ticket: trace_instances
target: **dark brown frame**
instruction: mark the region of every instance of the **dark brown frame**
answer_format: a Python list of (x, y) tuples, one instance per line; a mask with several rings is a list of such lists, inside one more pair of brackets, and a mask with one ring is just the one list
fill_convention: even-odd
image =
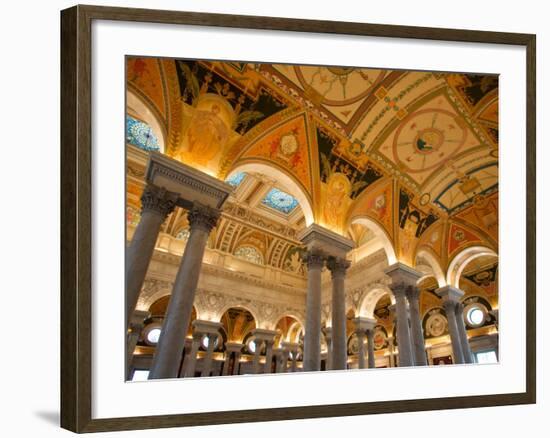
[[(88, 6), (80, 5), (61, 11), (61, 426), (75, 432), (88, 432), (154, 428), (342, 416), (536, 403), (536, 197), (535, 193), (536, 183), (536, 120), (536, 35), (525, 34), (372, 24), (250, 16)], [(375, 402), (186, 414), (99, 419), (91, 419), (92, 372), (91, 363), (91, 179), (92, 175), (91, 136), (91, 20), (108, 20), (157, 23), (322, 33), (518, 45), (526, 47), (527, 157), (527, 186), (526, 301), (528, 317), (526, 321), (526, 392), (505, 394)]]

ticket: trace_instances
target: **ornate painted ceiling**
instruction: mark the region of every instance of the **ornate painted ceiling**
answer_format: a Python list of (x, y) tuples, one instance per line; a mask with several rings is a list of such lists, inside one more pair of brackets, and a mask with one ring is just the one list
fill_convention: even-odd
[[(473, 245), (484, 245), (498, 252), (498, 77), (487, 75), (369, 69), (365, 68), (302, 66), (229, 62), (216, 62), (147, 58), (127, 58), (128, 97), (128, 142), (143, 149), (164, 145), (164, 153), (228, 182), (236, 188), (230, 204), (230, 211), (251, 208), (253, 213), (295, 231), (313, 221), (352, 238), (359, 244), (374, 238), (373, 232), (382, 233), (391, 243), (398, 259), (413, 265), (419, 251), (430, 253), (445, 269), (457, 251)], [(243, 244), (251, 258), (265, 264), (272, 256), (267, 239), (257, 236), (256, 243)], [(298, 243), (291, 238), (285, 243), (287, 254)], [(286, 258), (276, 261), (282, 267)]]

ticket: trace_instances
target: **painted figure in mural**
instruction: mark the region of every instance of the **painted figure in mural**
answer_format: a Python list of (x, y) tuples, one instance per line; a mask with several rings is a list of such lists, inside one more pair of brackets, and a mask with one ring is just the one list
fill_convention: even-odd
[(188, 131), (189, 151), (192, 155), (195, 161), (199, 164), (206, 165), (216, 154), (221, 148), (227, 139), (229, 133), (227, 128), (218, 116), (220, 110), (218, 106), (214, 105), (210, 111), (197, 111), (193, 117), (193, 121)]
[(214, 94), (205, 94), (200, 96), (193, 115), (190, 121), (180, 158), (185, 162), (190, 162), (207, 167), (208, 163), (222, 152), (229, 138), (234, 117), (235, 117), (232, 109), (228, 102), (222, 97)]
[(338, 172), (332, 174), (326, 184), (326, 196), (324, 205), (323, 216), (326, 225), (330, 228), (339, 228), (342, 223), (344, 214), (346, 207), (346, 200), (349, 196), (351, 185), (349, 179), (343, 174)]

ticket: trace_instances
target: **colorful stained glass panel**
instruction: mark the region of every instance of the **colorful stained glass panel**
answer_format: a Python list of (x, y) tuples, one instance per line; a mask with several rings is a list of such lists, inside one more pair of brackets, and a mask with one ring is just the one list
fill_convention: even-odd
[(267, 206), (285, 214), (289, 214), (295, 209), (299, 202), (291, 195), (278, 189), (272, 188), (267, 194), (262, 201), (263, 204)]
[(131, 144), (146, 151), (161, 151), (158, 143), (158, 139), (149, 125), (128, 115), (126, 117), (126, 141)]

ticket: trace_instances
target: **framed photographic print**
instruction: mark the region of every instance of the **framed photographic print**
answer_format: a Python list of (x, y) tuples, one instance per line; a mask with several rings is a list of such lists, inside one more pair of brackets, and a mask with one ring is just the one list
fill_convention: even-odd
[(535, 403), (535, 35), (259, 17), (83, 6), (62, 10), (61, 28), (62, 178), (61, 426), (77, 432), (152, 428)]

